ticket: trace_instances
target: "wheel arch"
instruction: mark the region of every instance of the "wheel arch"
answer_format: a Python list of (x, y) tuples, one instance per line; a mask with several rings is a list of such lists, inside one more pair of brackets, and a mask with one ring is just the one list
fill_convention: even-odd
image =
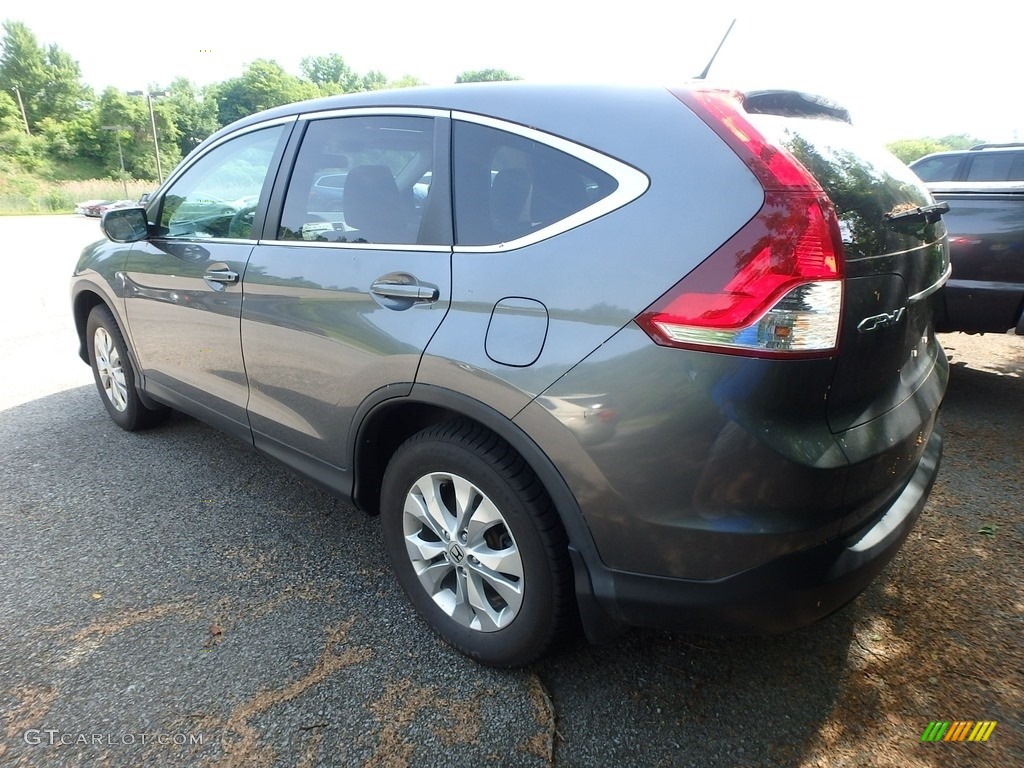
[(379, 513), (379, 488), (388, 460), (404, 441), (421, 430), (438, 423), (455, 419), (469, 420), (480, 424), (510, 444), (524, 459), (539, 478), (558, 509), (565, 527), (565, 518), (570, 512), (579, 518), (580, 511), (575, 499), (561, 475), (540, 448), (513, 422), (498, 411), (480, 401), (452, 390), (431, 385), (416, 384), (397, 387), (394, 391), (380, 390), (365, 401), (354, 421), (356, 428), (352, 449), (354, 476), (353, 500), (361, 510), (371, 514)]
[(150, 408), (156, 408), (164, 404), (154, 400), (144, 390), (145, 375), (142, 370), (132, 344), (130, 334), (124, 319), (114, 304), (101, 288), (90, 282), (81, 282), (74, 287), (72, 299), (72, 311), (77, 334), (79, 339), (79, 350), (78, 355), (86, 364), (90, 364), (89, 353), (86, 332), (89, 315), (98, 306), (103, 306), (111, 313), (121, 332), (135, 376), (135, 389), (143, 403)]
[(89, 315), (96, 306), (103, 305), (111, 311), (123, 332), (123, 325), (118, 315), (97, 289), (89, 284), (77, 288), (73, 297), (73, 316), (78, 337), (80, 342), (78, 355), (85, 363), (89, 364), (89, 358), (86, 339), (86, 328)]
[(367, 514), (379, 514), (381, 482), (390, 457), (405, 440), (428, 426), (453, 419), (465, 419), (480, 424), (508, 443), (533, 470), (549, 495), (568, 538), (570, 556), (573, 566), (577, 604), (584, 630), (592, 642), (604, 642), (620, 635), (624, 625), (603, 608), (594, 595), (594, 579), (602, 579), (606, 571), (575, 496), (566, 481), (547, 455), (520, 427), (498, 411), (484, 403), (455, 391), (431, 385), (417, 384), (395, 392), (379, 391), (367, 400), (354, 419), (354, 441), (350, 455), (353, 459), (353, 503)]

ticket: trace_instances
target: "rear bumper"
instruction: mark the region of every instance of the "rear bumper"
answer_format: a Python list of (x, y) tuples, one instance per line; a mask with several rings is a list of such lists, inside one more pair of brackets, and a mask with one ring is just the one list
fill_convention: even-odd
[(587, 569), (579, 553), (573, 552), (578, 596), (585, 627), (592, 640), (606, 639), (626, 625), (723, 634), (770, 634), (788, 631), (811, 623), (837, 610), (862, 592), (899, 550), (924, 506), (936, 476), (942, 452), (942, 438), (935, 429), (909, 481), (886, 509), (879, 512), (870, 523), (849, 536), (781, 557), (741, 573), (713, 581), (683, 580), (603, 569)]

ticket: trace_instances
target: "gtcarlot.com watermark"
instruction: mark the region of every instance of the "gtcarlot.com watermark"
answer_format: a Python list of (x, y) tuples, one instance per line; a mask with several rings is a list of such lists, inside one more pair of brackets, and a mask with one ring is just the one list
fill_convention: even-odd
[(184, 733), (107, 733), (66, 732), (58, 729), (29, 729), (24, 732), (23, 737), (26, 744), (51, 746), (62, 745), (88, 746), (93, 745), (100, 746), (161, 745), (172, 745), (181, 746), (204, 744), (204, 734)]

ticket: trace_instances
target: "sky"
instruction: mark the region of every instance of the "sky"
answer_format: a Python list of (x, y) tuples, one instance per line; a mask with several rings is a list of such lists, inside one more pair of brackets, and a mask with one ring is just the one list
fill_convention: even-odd
[(1024, 111), (1019, 31), (1024, 21), (1024, 3), (987, 0), (955, 5), (933, 2), (719, 0), (701, 4), (646, 0), (610, 3), (599, 0), (518, 0), (502, 3), (460, 0), (380, 0), (373, 2), (215, 3), (181, 0), (175, 2), (110, 4), (62, 0), (29, 3), (0, 0), (0, 20), (24, 21), (43, 45), (58, 44), (80, 63), (84, 80), (99, 91), (110, 85), (127, 90), (165, 86), (179, 75), (203, 85), (236, 76), (255, 58), (272, 58), (296, 75), (303, 56), (339, 53), (356, 71), (380, 70), (393, 80), (409, 73), (430, 84), (450, 84), (461, 71), (496, 67), (536, 82), (597, 82), (678, 85), (701, 72), (733, 18), (737, 22), (711, 69), (709, 81), (721, 86), (791, 88), (821, 94), (849, 108), (854, 122), (878, 141), (967, 133), (990, 142), (1024, 140)]

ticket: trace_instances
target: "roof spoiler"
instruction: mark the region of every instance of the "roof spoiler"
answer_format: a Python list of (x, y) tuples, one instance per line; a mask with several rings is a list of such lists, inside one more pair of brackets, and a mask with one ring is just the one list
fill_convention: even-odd
[(830, 118), (848, 123), (852, 122), (848, 110), (835, 102), (817, 95), (791, 90), (760, 90), (744, 93), (744, 107), (748, 113), (755, 113), (797, 117), (809, 117)]

